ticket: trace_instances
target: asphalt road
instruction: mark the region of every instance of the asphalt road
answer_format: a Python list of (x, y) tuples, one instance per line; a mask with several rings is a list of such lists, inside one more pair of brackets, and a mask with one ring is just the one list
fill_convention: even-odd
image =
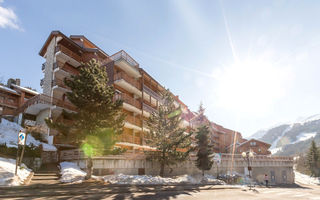
[(320, 200), (320, 186), (305, 186), (268, 188), (260, 187), (250, 190), (245, 187), (208, 186), (127, 186), (116, 186), (89, 184), (82, 184), (78, 185), (67, 185), (43, 186), (1, 188), (0, 191), (0, 199), (72, 199), (96, 199), (119, 200), (131, 199), (138, 200), (167, 200), (171, 199), (178, 200), (206, 200), (215, 199), (237, 200), (242, 199), (249, 200), (253, 199), (266, 200), (290, 199), (309, 200)]

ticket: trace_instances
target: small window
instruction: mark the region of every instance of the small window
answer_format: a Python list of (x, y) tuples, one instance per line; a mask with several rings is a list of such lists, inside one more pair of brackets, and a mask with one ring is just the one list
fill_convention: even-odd
[(258, 151), (261, 152), (261, 149), (259, 147)]
[(250, 142), (251, 147), (252, 146), (256, 146), (256, 142)]
[(2, 96), (0, 96), (0, 102), (4, 102), (4, 99), (6, 99)]

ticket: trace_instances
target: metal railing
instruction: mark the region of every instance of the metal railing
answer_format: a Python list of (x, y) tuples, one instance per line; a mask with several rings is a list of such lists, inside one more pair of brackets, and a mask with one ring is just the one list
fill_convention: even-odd
[(43, 87), (44, 83), (44, 79), (43, 77), (40, 81), (40, 86)]
[(154, 98), (158, 100), (159, 101), (163, 100), (162, 99), (161, 95), (151, 89), (145, 85), (143, 85), (143, 91), (147, 93), (153, 97)]
[(133, 98), (127, 94), (123, 93), (119, 94), (115, 94), (114, 99), (117, 100), (122, 100), (122, 101), (131, 105), (139, 109), (141, 109), (141, 104), (139, 100)]
[(42, 71), (46, 70), (45, 69), (46, 62), (44, 63), (43, 63), (41, 67)]
[(59, 46), (56, 46), (55, 53), (59, 52), (60, 51), (66, 55), (74, 59), (79, 62), (81, 61), (81, 56), (80, 56), (69, 49), (61, 45), (57, 45)]
[(124, 80), (138, 89), (141, 90), (141, 86), (139, 82), (140, 81), (138, 81), (131, 77), (127, 75), (127, 74), (123, 72), (119, 72), (120, 73), (116, 73), (114, 76), (114, 80), (117, 81), (115, 80), (119, 80), (123, 79)]
[(150, 113), (150, 114), (154, 112), (156, 112), (154, 113), (158, 112), (156, 109), (145, 103), (143, 103), (143, 110), (144, 110)]
[(118, 61), (118, 60), (122, 59), (124, 60), (132, 66), (136, 68), (137, 70), (139, 66), (139, 65), (130, 55), (125, 52), (125, 51), (122, 50), (118, 52), (111, 56), (111, 57), (114, 61)]

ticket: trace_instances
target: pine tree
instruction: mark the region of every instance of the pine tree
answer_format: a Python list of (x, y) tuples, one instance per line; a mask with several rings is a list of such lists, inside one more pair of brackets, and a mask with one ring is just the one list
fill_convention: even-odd
[(53, 122), (47, 118), (46, 122), (49, 127), (57, 130), (68, 138), (69, 142), (81, 147), (88, 159), (87, 170), (88, 168), (87, 178), (90, 178), (92, 173), (92, 156), (99, 154), (104, 154), (112, 152), (111, 148), (115, 142), (116, 135), (122, 134), (125, 116), (122, 113), (122, 101), (118, 100), (114, 101), (114, 97), (115, 91), (112, 85), (108, 85), (108, 76), (105, 67), (101, 67), (99, 62), (92, 58), (88, 63), (81, 66), (79, 75), (74, 75), (69, 79), (64, 79), (65, 85), (69, 87), (72, 91), (65, 94), (72, 104), (76, 106), (78, 112), (68, 112), (63, 110), (61, 120)]
[(320, 176), (320, 168), (319, 164), (320, 160), (320, 155), (319, 150), (316, 145), (315, 141), (313, 140), (311, 144), (311, 146), (308, 152), (307, 157), (307, 161), (308, 169), (310, 170), (311, 174), (311, 176)]
[(160, 166), (160, 176), (164, 177), (165, 166), (170, 166), (175, 164), (179, 162), (185, 161), (188, 157), (189, 153), (192, 149), (190, 145), (191, 145), (191, 133), (186, 133), (184, 128), (180, 128), (181, 120), (181, 107), (177, 108), (174, 104), (174, 100), (171, 93), (167, 89), (163, 95), (163, 103), (158, 107), (158, 111), (152, 113), (147, 122), (147, 125), (150, 131), (147, 133), (146, 140), (147, 144), (157, 149), (155, 151), (147, 152), (146, 153), (149, 159), (159, 162)]
[(195, 138), (196, 138), (197, 142), (196, 151), (197, 149), (197, 157), (196, 164), (197, 168), (201, 170), (202, 172), (202, 176), (204, 176), (204, 171), (206, 170), (210, 170), (213, 164), (213, 162), (211, 156), (213, 153), (212, 147), (213, 147), (210, 143), (209, 136), (210, 130), (209, 132), (209, 127), (204, 125), (204, 126), (199, 127), (197, 130)]

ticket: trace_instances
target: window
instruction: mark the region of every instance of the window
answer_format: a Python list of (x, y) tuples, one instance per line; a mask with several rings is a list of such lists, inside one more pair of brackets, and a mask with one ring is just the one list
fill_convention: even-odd
[(250, 142), (251, 147), (252, 146), (256, 146), (256, 142)]
[(0, 96), (0, 102), (4, 102), (4, 99), (6, 99), (2, 96)]
[(11, 98), (9, 98), (8, 101), (10, 103), (15, 103), (15, 100)]
[(261, 152), (261, 149), (259, 147), (258, 151)]

